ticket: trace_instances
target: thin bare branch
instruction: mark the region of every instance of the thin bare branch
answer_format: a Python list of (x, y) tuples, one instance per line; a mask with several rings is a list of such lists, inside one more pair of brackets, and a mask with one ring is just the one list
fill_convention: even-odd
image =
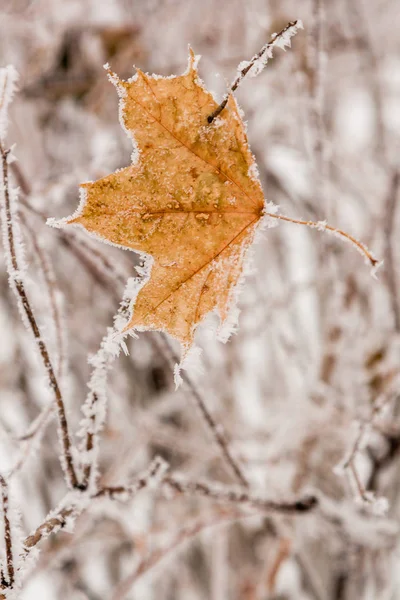
[(384, 220), (384, 236), (385, 244), (384, 257), (386, 269), (385, 270), (395, 328), (396, 332), (400, 334), (400, 303), (398, 287), (398, 280), (396, 266), (393, 249), (393, 236), (396, 219), (396, 212), (397, 208), (400, 183), (400, 174), (397, 169), (392, 175), (386, 202)]
[(168, 466), (166, 462), (158, 456), (152, 462), (147, 470), (142, 473), (131, 485), (125, 486), (112, 486), (104, 487), (94, 494), (94, 498), (106, 497), (113, 498), (120, 496), (124, 496), (126, 498), (136, 495), (140, 490), (148, 486), (150, 482), (159, 481), (164, 480), (163, 476)]
[(15, 573), (11, 527), (9, 516), (9, 500), (8, 485), (4, 477), (0, 474), (0, 481), (2, 504), (4, 527), (4, 536), (6, 555), (6, 586), (12, 588), (15, 580)]
[(232, 503), (238, 505), (242, 504), (255, 509), (285, 513), (302, 513), (307, 512), (315, 508), (318, 503), (316, 496), (309, 495), (290, 501), (285, 501), (279, 502), (264, 498), (239, 489), (231, 488), (224, 486), (218, 486), (213, 483), (201, 481), (191, 481), (171, 475), (167, 475), (164, 479), (164, 483), (180, 494), (198, 495), (219, 501)]
[[(182, 371), (181, 375), (184, 382), (190, 391), (203, 419), (220, 450), (225, 462), (239, 483), (245, 487), (249, 487), (249, 484), (240, 466), (232, 454), (227, 440), (225, 437), (223, 429), (221, 425), (217, 424), (213, 416), (209, 410), (201, 394), (187, 372)], [(168, 346), (168, 350), (172, 360), (171, 362), (178, 364), (179, 360), (178, 358), (163, 336), (161, 340), (163, 344)]]
[(216, 117), (223, 111), (227, 104), (231, 95), (235, 92), (245, 77), (258, 61), (263, 60), (263, 65), (264, 67), (269, 58), (272, 58), (272, 51), (274, 47), (279, 46), (283, 48), (287, 45), (290, 46), (290, 38), (297, 33), (298, 29), (303, 27), (301, 20), (295, 20), (297, 21), (289, 22), (279, 33), (271, 35), (271, 40), (261, 48), (259, 52), (253, 56), (251, 60), (245, 63), (245, 65), (240, 69), (240, 64), (238, 75), (232, 83), (230, 89), (220, 104), (207, 119), (208, 123), (211, 124)]
[(73, 462), (71, 450), (71, 443), (63, 398), (47, 347), (43, 340), (22, 280), (18, 275), (20, 267), (18, 262), (15, 244), (9, 184), (8, 161), (9, 150), (4, 149), (2, 144), (0, 144), (0, 150), (2, 161), (3, 187), (4, 206), (6, 223), (3, 224), (7, 232), (6, 241), (8, 245), (8, 250), (11, 260), (11, 269), (9, 273), (10, 285), (16, 294), (33, 335), (49, 380), (50, 386), (53, 392), (57, 408), (57, 412), (60, 430), (60, 439), (62, 448), (63, 458), (62, 463), (65, 470), (66, 481), (69, 487), (76, 489), (79, 485)]
[(34, 547), (43, 539), (65, 527), (68, 518), (72, 517), (76, 518), (85, 511), (90, 504), (90, 500), (108, 497), (111, 498), (124, 496), (124, 499), (130, 498), (136, 495), (142, 489), (158, 481), (164, 472), (167, 465), (164, 460), (156, 457), (145, 471), (135, 479), (131, 485), (125, 487), (121, 486), (117, 486), (114, 488), (104, 488), (100, 490), (93, 495), (87, 497), (88, 502), (81, 502), (77, 504), (72, 501), (71, 505), (67, 505), (61, 508), (56, 514), (52, 513), (46, 519), (36, 530), (25, 539), (23, 545), (27, 551)]
[(21, 221), (24, 227), (29, 234), (35, 254), (38, 259), (46, 285), (51, 309), (52, 319), (54, 324), (57, 352), (57, 378), (61, 379), (63, 372), (63, 366), (65, 358), (63, 334), (62, 331), (62, 317), (58, 300), (57, 302), (56, 294), (54, 274), (47, 255), (38, 240), (32, 228), (25, 218), (21, 214)]

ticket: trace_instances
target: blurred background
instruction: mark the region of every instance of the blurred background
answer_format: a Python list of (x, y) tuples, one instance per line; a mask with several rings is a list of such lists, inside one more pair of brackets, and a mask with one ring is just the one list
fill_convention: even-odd
[[(244, 512), (206, 498), (166, 498), (146, 490), (130, 503), (108, 503), (79, 517), (73, 534), (60, 533), (43, 542), (39, 559), (26, 577), (22, 600), (126, 598), (133, 600), (319, 600), (400, 599), (398, 528), (400, 516), (399, 280), (400, 232), (399, 188), (400, 110), (400, 9), (397, 0), (106, 0), (0, 0), (0, 67), (12, 63), (20, 74), (18, 93), (11, 107), (8, 139), (19, 161), (12, 165), (13, 182), (20, 187), (20, 216), (28, 266), (28, 287), (38, 321), (57, 364), (72, 431), (77, 432), (91, 368), (86, 358), (95, 353), (119, 305), (127, 278), (135, 275), (136, 255), (100, 244), (81, 232), (47, 228), (45, 218), (69, 216), (77, 207), (79, 183), (100, 178), (130, 163), (131, 144), (118, 123), (118, 98), (102, 67), (106, 61), (124, 79), (135, 73), (133, 65), (165, 76), (186, 70), (188, 43), (202, 57), (198, 69), (207, 86), (221, 99), (241, 60), (249, 59), (290, 20), (302, 19), (304, 26), (285, 53), (279, 49), (260, 76), (244, 81), (236, 95), (248, 125), (248, 135), (267, 200), (279, 205), (281, 212), (291, 217), (327, 221), (362, 239), (384, 263), (375, 280), (356, 249), (329, 234), (286, 223), (265, 231), (241, 297), (238, 333), (225, 345), (214, 340), (207, 327), (198, 330), (197, 343), (203, 350), (204, 375), (192, 374), (193, 385), (173, 389), (173, 343), (157, 333), (144, 333), (129, 342), (130, 355), (118, 358), (109, 376), (109, 409), (101, 447), (101, 482), (113, 485), (130, 478), (158, 454), (189, 478), (237, 484), (195, 407), (193, 395), (199, 392), (218, 423), (223, 425), (231, 449), (253, 491), (279, 500), (318, 491), (326, 508), (295, 517)], [(2, 258), (0, 312), (0, 472), (12, 471), (12, 493), (26, 534), (39, 525), (65, 494), (54, 419), (40, 435), (20, 440), (51, 399), (31, 337), (20, 320)]]

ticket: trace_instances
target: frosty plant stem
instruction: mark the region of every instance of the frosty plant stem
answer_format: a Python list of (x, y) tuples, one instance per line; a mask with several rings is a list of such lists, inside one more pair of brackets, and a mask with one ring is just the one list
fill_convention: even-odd
[(106, 395), (107, 374), (120, 350), (124, 345), (118, 338), (121, 330), (126, 323), (131, 292), (129, 279), (122, 302), (114, 319), (114, 326), (108, 329), (101, 343), (99, 350), (90, 361), (93, 366), (92, 374), (88, 386), (90, 390), (82, 409), (84, 416), (82, 423), (82, 428), (79, 434), (83, 439), (83, 443), (81, 447), (81, 463), (83, 471), (82, 488), (87, 489), (91, 482), (96, 486), (99, 439), (99, 435), (104, 425), (106, 415), (107, 393)]
[(8, 486), (6, 481), (2, 475), (0, 475), (0, 481), (2, 505), (4, 528), (4, 536), (6, 555), (6, 573), (1, 572), (1, 579), (0, 584), (1, 588), (12, 587), (14, 583), (15, 574), (12, 543), (11, 526), (8, 514), (8, 502), (9, 504)]
[[(272, 34), (272, 39), (266, 44), (261, 49), (251, 60), (240, 64), (238, 68), (238, 73), (229, 90), (221, 103), (207, 119), (210, 125), (214, 120), (224, 109), (227, 105), (230, 97), (237, 89), (248, 73), (251, 76), (258, 75), (272, 56), (273, 47), (279, 47), (283, 49), (291, 44), (290, 40), (299, 30), (304, 28), (301, 20), (297, 20), (288, 23), (279, 33)], [(295, 223), (330, 232), (351, 242), (368, 260), (373, 268), (378, 268), (380, 263), (363, 244), (347, 233), (337, 228), (331, 226), (322, 221), (318, 222), (300, 220), (272, 213), (266, 213), (266, 216), (284, 221)]]
[(171, 475), (167, 475), (164, 479), (164, 483), (175, 491), (181, 494), (200, 496), (207, 497), (219, 501), (231, 503), (237, 505), (246, 505), (251, 508), (269, 511), (276, 511), (285, 514), (308, 512), (317, 506), (318, 500), (316, 496), (310, 495), (290, 501), (272, 501), (263, 497), (253, 495), (246, 490), (231, 488), (224, 486), (217, 486), (214, 484), (203, 481), (186, 481), (185, 479)]
[(254, 55), (250, 61), (243, 63), (238, 67), (238, 72), (237, 76), (231, 85), (230, 89), (217, 109), (210, 115), (207, 120), (209, 124), (221, 113), (228, 103), (229, 97), (239, 86), (244, 78), (255, 65), (261, 61), (261, 63), (254, 74), (258, 74), (272, 56), (272, 51), (274, 47), (280, 47), (284, 50), (285, 46), (290, 46), (290, 38), (294, 36), (298, 30), (304, 28), (300, 19), (287, 24), (279, 33), (272, 34), (271, 39), (268, 43), (264, 45), (258, 53)]
[(8, 168), (8, 157), (11, 151), (4, 148), (0, 141), (0, 151), (2, 164), (4, 211), (3, 216), (5, 220), (3, 224), (4, 240), (8, 256), (7, 265), (10, 285), (18, 299), (22, 314), (26, 319), (33, 335), (48, 377), (49, 383), (55, 398), (60, 432), (60, 441), (62, 449), (62, 458), (61, 462), (64, 470), (67, 483), (70, 488), (77, 488), (79, 485), (73, 462), (71, 451), (71, 444), (65, 408), (61, 392), (46, 344), (43, 340), (23, 283), (20, 273), (20, 267), (17, 257), (12, 215)]
[(359, 252), (369, 261), (374, 270), (378, 268), (383, 263), (374, 257), (370, 250), (361, 242), (346, 232), (338, 228), (329, 225), (324, 221), (315, 221), (307, 220), (309, 221), (291, 218), (283, 215), (266, 212), (266, 216), (272, 218), (296, 224), (308, 226), (308, 227), (322, 231), (327, 231), (339, 237), (343, 238), (354, 245)]
[(185, 373), (184, 379), (191, 391), (192, 395), (201, 414), (221, 451), (222, 454), (226, 462), (229, 466), (236, 479), (239, 481), (242, 486), (249, 487), (249, 484), (239, 465), (232, 455), (227, 441), (224, 434), (221, 426), (216, 423), (212, 415), (208, 409), (200, 394), (188, 376)]

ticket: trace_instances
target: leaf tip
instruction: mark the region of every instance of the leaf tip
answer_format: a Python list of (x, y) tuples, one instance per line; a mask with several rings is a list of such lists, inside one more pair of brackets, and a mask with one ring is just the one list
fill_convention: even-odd
[(201, 360), (202, 349), (193, 344), (193, 339), (189, 342), (181, 342), (182, 346), (182, 356), (179, 364), (175, 364), (174, 369), (174, 375), (175, 391), (183, 384), (182, 370), (188, 371), (193, 376), (195, 376), (203, 374), (204, 370), (203, 364)]
[(194, 52), (193, 48), (192, 48), (189, 43), (188, 48), (189, 56), (188, 60), (188, 64), (187, 73), (197, 73), (197, 69), (198, 63), (201, 57), (201, 55), (196, 55)]
[(105, 63), (103, 66), (107, 74), (107, 76), (110, 82), (117, 88), (125, 87), (126, 83), (125, 81), (121, 80), (117, 74), (111, 70), (109, 63)]

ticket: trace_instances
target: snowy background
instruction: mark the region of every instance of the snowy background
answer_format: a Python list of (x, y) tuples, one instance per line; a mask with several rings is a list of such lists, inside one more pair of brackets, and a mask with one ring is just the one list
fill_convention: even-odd
[[(7, 277), (6, 260), (1, 259), (0, 334), (0, 472), (9, 482), (9, 506), (21, 599), (128, 600), (400, 600), (399, 520), (400, 516), (400, 309), (398, 264), (400, 255), (399, 167), (400, 133), (400, 69), (399, 6), (397, 0), (91, 0), (0, 0), (0, 68), (12, 63), (19, 73), (18, 92), (10, 107), (7, 143), (18, 160), (9, 165), (11, 185), (20, 187), (19, 212), (27, 266), (25, 286), (58, 375), (75, 448), (92, 369), (87, 357), (95, 355), (120, 303), (127, 279), (135, 275), (136, 255), (95, 242), (83, 232), (48, 228), (46, 218), (68, 216), (77, 208), (79, 183), (96, 179), (130, 163), (131, 144), (118, 123), (118, 98), (102, 67), (106, 61), (123, 79), (133, 75), (133, 65), (164, 75), (181, 73), (186, 69), (188, 43), (202, 57), (198, 69), (207, 86), (221, 99), (241, 60), (249, 59), (290, 20), (302, 19), (304, 26), (285, 53), (278, 48), (262, 74), (244, 81), (236, 95), (244, 114), (266, 197), (290, 217), (326, 221), (361, 239), (385, 263), (374, 280), (369, 267), (352, 245), (326, 233), (287, 223), (265, 231), (241, 297), (239, 330), (226, 345), (216, 342), (207, 326), (198, 330), (197, 343), (203, 350), (203, 374), (189, 372), (190, 378), (175, 392), (173, 374), (177, 345), (158, 333), (142, 333), (112, 365), (107, 383), (108, 411), (100, 442), (99, 467), (101, 487), (133, 481), (158, 455), (170, 464), (169, 472), (187, 482), (187, 489), (153, 484), (130, 498), (76, 501), (80, 514), (65, 528), (36, 543), (30, 564), (18, 556), (18, 541), (37, 529), (66, 496), (66, 485), (60, 465), (56, 418), (45, 412), (53, 397), (31, 335), (22, 322)], [(241, 484), (224, 452), (224, 447), (247, 481), (247, 495), (284, 503), (315, 493), (320, 504), (308, 513), (284, 514), (227, 498), (226, 492)], [(209, 409), (218, 428), (209, 429), (197, 407)], [(201, 498), (189, 483), (206, 481), (210, 492)], [(222, 426), (228, 443), (215, 443)], [(6, 546), (0, 542), (4, 579)]]

